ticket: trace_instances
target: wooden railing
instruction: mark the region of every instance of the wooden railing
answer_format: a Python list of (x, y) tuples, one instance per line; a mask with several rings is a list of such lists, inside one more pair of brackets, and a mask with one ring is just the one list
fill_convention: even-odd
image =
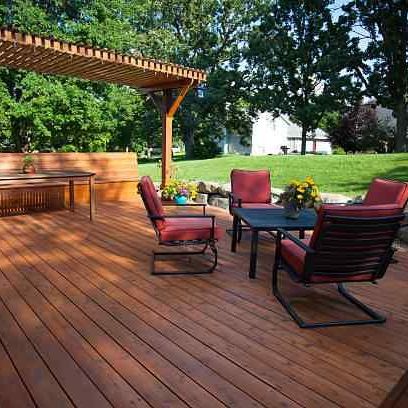
[[(97, 201), (121, 201), (135, 198), (137, 181), (137, 159), (135, 153), (41, 153), (32, 155), (38, 173), (50, 171), (88, 171), (96, 173), (96, 193)], [(68, 187), (64, 181), (48, 182), (25, 183), (0, 184), (0, 216), (4, 216), (22, 214), (33, 211), (40, 211), (58, 209), (67, 206), (68, 196)], [(0, 153), (0, 174), (21, 172), (24, 154), (14, 153)], [(75, 199), (76, 203), (87, 202), (89, 197), (87, 183), (76, 182), (75, 187)]]

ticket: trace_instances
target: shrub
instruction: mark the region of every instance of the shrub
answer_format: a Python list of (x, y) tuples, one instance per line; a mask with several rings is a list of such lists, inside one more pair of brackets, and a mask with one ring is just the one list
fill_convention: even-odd
[(66, 144), (68, 145), (63, 145), (58, 151), (63, 153), (76, 152), (78, 151), (77, 147), (71, 144)]
[(344, 155), (346, 154), (345, 150), (341, 147), (337, 146), (338, 147), (334, 147), (332, 151), (332, 154), (337, 155)]
[(199, 159), (206, 159), (213, 158), (220, 154), (221, 150), (218, 144), (214, 141), (210, 140), (206, 140), (205, 142), (198, 143), (194, 146), (193, 155), (194, 153), (194, 158)]

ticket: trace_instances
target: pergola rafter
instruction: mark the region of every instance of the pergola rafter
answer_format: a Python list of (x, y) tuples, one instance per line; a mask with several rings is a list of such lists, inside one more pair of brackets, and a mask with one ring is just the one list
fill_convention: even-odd
[[(170, 178), (172, 135), (172, 122), (174, 115), (188, 92), (191, 88), (206, 80), (206, 75), (205, 71), (137, 56), (125, 55), (112, 51), (91, 47), (23, 33), (5, 28), (0, 28), (0, 65), (15, 69), (22, 69), (47, 74), (70, 76), (95, 81), (100, 81), (133, 87), (151, 95), (162, 116), (163, 129), (162, 146), (162, 185), (167, 184)], [(172, 94), (176, 89), (176, 96)]]

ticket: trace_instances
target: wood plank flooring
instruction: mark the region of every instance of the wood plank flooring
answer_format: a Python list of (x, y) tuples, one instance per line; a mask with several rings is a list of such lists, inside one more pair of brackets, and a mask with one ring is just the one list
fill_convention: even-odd
[[(388, 316), (386, 325), (300, 330), (271, 295), (270, 282), (274, 244), (267, 236), (260, 243), (257, 280), (247, 279), (249, 256), (249, 241), (244, 238), (235, 255), (229, 251), (230, 238), (226, 233), (219, 245), (220, 258), (217, 270), (209, 276), (150, 276), (150, 254), (156, 244), (153, 232), (140, 201), (99, 204), (95, 223), (88, 222), (86, 209), (0, 218), (0, 408), (17, 407), (206, 407), (378, 407), (408, 368), (408, 251), (403, 247), (397, 254), (398, 263), (390, 266), (387, 276), (377, 285), (355, 285), (351, 290), (365, 302)], [(327, 319), (353, 316), (355, 311), (336, 296), (334, 288), (300, 289), (284, 278), (284, 291), (292, 297), (306, 318)], [(231, 219), (224, 210), (210, 209), (224, 229), (230, 227)], [(166, 267), (175, 268), (189, 261), (180, 259), (179, 264), (167, 262)]]

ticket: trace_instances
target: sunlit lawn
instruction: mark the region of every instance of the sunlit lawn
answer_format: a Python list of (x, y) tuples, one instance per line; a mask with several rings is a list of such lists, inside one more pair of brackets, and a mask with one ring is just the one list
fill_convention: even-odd
[[(320, 187), (321, 191), (345, 194), (351, 196), (358, 195), (364, 192), (373, 177), (383, 177), (408, 181), (408, 153), (402, 154), (374, 155), (339, 155), (315, 156), (311, 155), (303, 156), (266, 156), (256, 157), (232, 155), (206, 160), (182, 160), (174, 162), (176, 174), (178, 179), (215, 181), (223, 183), (228, 182), (231, 169), (237, 168), (246, 169), (270, 169), (272, 176), (272, 184), (277, 187), (281, 187), (290, 180), (294, 178), (303, 178), (309, 175), (313, 176)], [(160, 169), (157, 163), (139, 164), (139, 175), (151, 175), (155, 181), (160, 180)]]

